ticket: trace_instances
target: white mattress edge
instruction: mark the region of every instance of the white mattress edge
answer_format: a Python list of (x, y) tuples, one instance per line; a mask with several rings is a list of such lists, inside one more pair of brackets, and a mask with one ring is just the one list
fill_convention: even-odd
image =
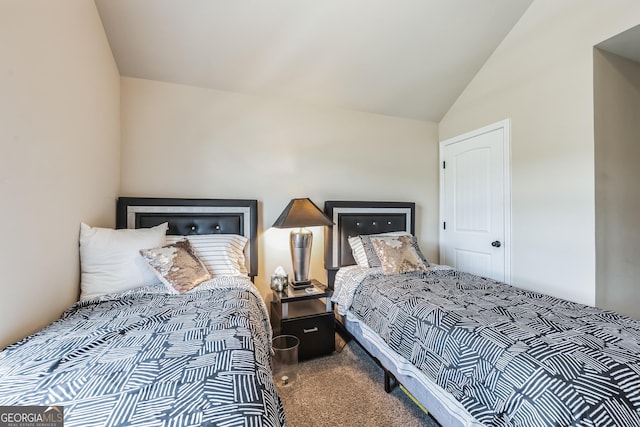
[(371, 329), (353, 316), (349, 313), (342, 317), (346, 329), (371, 355), (379, 360), (398, 380), (430, 413), (442, 426), (479, 427), (483, 425), (479, 422), (448, 392), (431, 380), (423, 373), (406, 359), (395, 352)]

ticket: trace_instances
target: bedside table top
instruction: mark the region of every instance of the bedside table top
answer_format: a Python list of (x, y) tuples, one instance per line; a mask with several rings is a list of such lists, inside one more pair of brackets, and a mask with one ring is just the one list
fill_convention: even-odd
[(304, 289), (294, 290), (291, 286), (287, 286), (287, 288), (281, 292), (276, 291), (272, 291), (274, 299), (274, 301), (278, 301), (282, 303), (287, 303), (309, 299), (324, 298), (330, 298), (333, 292), (328, 287), (317, 280), (311, 279), (312, 286)]

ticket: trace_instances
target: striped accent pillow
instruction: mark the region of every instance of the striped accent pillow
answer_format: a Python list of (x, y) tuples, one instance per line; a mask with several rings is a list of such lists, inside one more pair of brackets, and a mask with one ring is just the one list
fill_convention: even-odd
[(357, 265), (361, 267), (370, 268), (367, 255), (364, 248), (363, 243), (360, 236), (356, 236), (354, 237), (349, 237), (348, 242), (352, 250), (352, 253)]
[(170, 244), (186, 238), (190, 243), (211, 274), (215, 277), (228, 276), (248, 276), (248, 272), (244, 252), (248, 239), (244, 236), (232, 234), (210, 234), (206, 235), (196, 235), (180, 236), (170, 235), (166, 236), (166, 242)]

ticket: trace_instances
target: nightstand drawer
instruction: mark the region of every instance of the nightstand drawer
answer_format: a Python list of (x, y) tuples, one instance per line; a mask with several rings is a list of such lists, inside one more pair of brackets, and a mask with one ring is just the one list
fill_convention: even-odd
[(334, 317), (333, 313), (324, 313), (316, 315), (289, 319), (283, 319), (281, 322), (281, 333), (295, 335), (300, 341), (300, 345), (298, 351), (298, 359), (302, 360), (321, 355), (330, 354), (335, 350), (335, 346)]

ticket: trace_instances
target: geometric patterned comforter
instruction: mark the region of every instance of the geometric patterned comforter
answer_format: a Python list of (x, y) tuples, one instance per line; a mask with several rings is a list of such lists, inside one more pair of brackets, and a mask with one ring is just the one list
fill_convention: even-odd
[(270, 366), (271, 330), (264, 302), (249, 279), (228, 277), (212, 280), (183, 295), (168, 295), (163, 285), (136, 289), (120, 294), (75, 304), (56, 323), (0, 352), (0, 406), (63, 405), (65, 426), (183, 426), (217, 425), (240, 426), (281, 426), (285, 424), (283, 407), (274, 385)]
[(457, 399), (482, 424), (498, 426), (640, 426), (640, 322), (615, 313), (520, 289), (488, 279), (452, 270), (435, 270), (428, 272), (386, 276), (378, 272), (352, 275), (336, 282), (337, 303), (371, 328), (393, 349)]

